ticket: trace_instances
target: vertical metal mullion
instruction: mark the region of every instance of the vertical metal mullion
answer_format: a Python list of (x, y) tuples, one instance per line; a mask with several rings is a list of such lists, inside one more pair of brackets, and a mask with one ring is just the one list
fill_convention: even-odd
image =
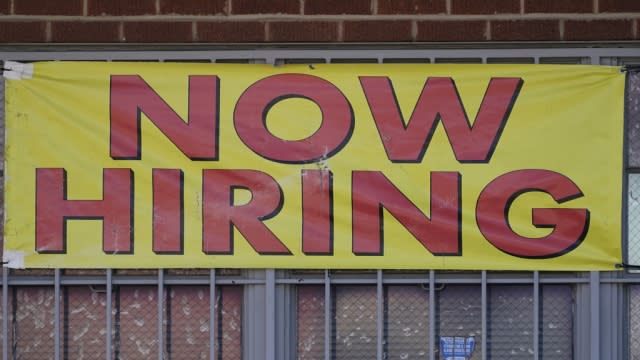
[(539, 351), (540, 346), (539, 341), (539, 302), (540, 286), (539, 279), (539, 271), (534, 271), (533, 274), (533, 344), (534, 360), (538, 360), (540, 358)]
[(382, 279), (382, 270), (378, 268), (377, 273), (377, 293), (376, 297), (377, 313), (377, 360), (383, 360), (383, 342), (384, 312), (383, 288)]
[(158, 295), (157, 302), (158, 300), (157, 310), (157, 329), (158, 351), (158, 359), (161, 360), (164, 358), (163, 353), (164, 355), (163, 347), (164, 349), (163, 328), (163, 313), (164, 281), (164, 272), (161, 268), (158, 270), (157, 287)]
[(106, 359), (111, 360), (112, 358), (112, 311), (112, 269), (107, 269), (106, 272), (106, 335)]
[(590, 347), (591, 359), (596, 360), (600, 359), (600, 273), (597, 271), (590, 271), (590, 317)]
[(60, 320), (60, 269), (56, 268), (54, 271), (54, 359), (59, 360), (60, 358)]
[(275, 269), (265, 269), (265, 287), (266, 285), (265, 294), (265, 348), (265, 360), (275, 360), (275, 334), (277, 330), (275, 324), (275, 313), (276, 309), (275, 298)]
[(8, 275), (10, 271), (8, 267), (4, 267), (2, 276), (3, 280), (2, 289), (2, 333), (3, 337), (2, 342), (2, 360), (8, 360)]
[(482, 357), (483, 360), (487, 360), (487, 324), (487, 271), (482, 269), (481, 278), (481, 328), (482, 335), (481, 339)]
[(210, 280), (209, 284), (210, 286), (209, 293), (210, 297), (209, 312), (209, 337), (210, 349), (209, 356), (210, 360), (215, 360), (215, 335), (214, 331), (217, 323), (215, 317), (216, 294), (215, 290), (216, 276), (216, 270), (211, 268), (210, 273)]
[(430, 348), (429, 356), (429, 360), (435, 360), (435, 304), (435, 271), (430, 269), (429, 274), (429, 350)]
[(325, 284), (324, 314), (325, 328), (324, 339), (325, 337), (324, 356), (324, 360), (330, 360), (331, 340), (331, 287), (330, 283), (329, 270), (325, 268), (324, 286)]

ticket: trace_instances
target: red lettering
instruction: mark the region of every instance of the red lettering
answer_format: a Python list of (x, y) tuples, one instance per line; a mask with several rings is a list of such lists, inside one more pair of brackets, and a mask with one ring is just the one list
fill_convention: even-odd
[[(345, 146), (352, 134), (354, 123), (352, 110), (348, 101), (338, 88), (328, 81), (318, 77), (304, 74), (281, 74), (268, 77), (256, 82), (243, 93), (237, 103), (234, 114), (234, 125), (237, 133), (241, 140), (253, 151), (264, 158), (281, 163), (308, 163), (332, 156)], [(266, 117), (270, 108), (280, 101), (289, 98), (304, 98), (312, 101), (318, 105), (322, 113), (322, 121), (320, 127), (315, 133), (304, 139), (293, 141), (284, 140), (275, 136), (269, 132), (266, 126)], [(300, 118), (291, 121), (304, 121), (305, 114), (300, 114)]]
[(332, 172), (325, 170), (302, 170), (302, 217), (303, 221), (302, 240), (302, 251), (308, 255), (331, 255), (333, 252), (333, 205)]
[(141, 112), (145, 113), (151, 122), (181, 151), (192, 160), (217, 160), (218, 152), (218, 140), (219, 82), (217, 76), (189, 76), (188, 94), (188, 123), (184, 122), (168, 104), (138, 75), (111, 75), (110, 100), (110, 154), (113, 159), (122, 160), (132, 159), (137, 160), (141, 159), (141, 126), (140, 122)]
[(133, 172), (129, 169), (103, 169), (103, 200), (67, 200), (66, 177), (66, 171), (61, 168), (37, 168), (36, 173), (36, 251), (40, 253), (66, 253), (66, 242), (67, 220), (73, 219), (82, 220), (103, 220), (103, 252), (108, 253), (133, 253)]
[[(243, 236), (256, 252), (265, 255), (291, 255), (289, 251), (262, 221), (273, 218), (280, 210), (283, 202), (283, 194), (277, 182), (268, 174), (254, 170), (203, 170), (203, 251), (208, 254), (233, 254), (233, 227), (237, 228)], [(234, 190), (239, 188), (249, 190), (253, 197), (246, 205), (234, 205)]]
[(548, 227), (553, 228), (552, 232), (546, 236), (539, 238), (528, 238), (515, 233), (509, 225), (508, 215), (512, 202), (520, 195), (527, 192), (537, 191), (547, 193), (559, 204), (583, 196), (581, 190), (567, 177), (559, 173), (547, 170), (518, 170), (503, 175), (495, 179), (484, 188), (477, 201), (476, 218), (479, 228), (485, 238), (496, 247), (502, 251), (511, 255), (524, 258), (545, 258), (556, 257), (566, 253), (578, 246), (586, 236), (589, 225), (589, 209), (545, 208), (532, 208), (532, 224), (537, 227)]
[(406, 124), (400, 110), (390, 78), (377, 76), (361, 76), (360, 81), (388, 158), (391, 162), (421, 162), (439, 120), (443, 125), (457, 160), (462, 163), (471, 162), (489, 162), (523, 82), (521, 78), (492, 78), (490, 82), (475, 119), (471, 126), (454, 82), (451, 78), (441, 77), (428, 77), (409, 120)]
[(430, 207), (430, 219), (380, 172), (374, 171), (353, 171), (352, 176), (353, 253), (357, 255), (384, 255), (383, 208), (389, 212), (429, 251), (435, 255), (460, 255), (461, 250), (461, 183), (460, 174), (456, 172), (431, 172), (431, 192)]
[(153, 186), (153, 236), (153, 251), (158, 254), (183, 254), (184, 222), (184, 213), (183, 172), (178, 169), (153, 169), (153, 174), (152, 178)]

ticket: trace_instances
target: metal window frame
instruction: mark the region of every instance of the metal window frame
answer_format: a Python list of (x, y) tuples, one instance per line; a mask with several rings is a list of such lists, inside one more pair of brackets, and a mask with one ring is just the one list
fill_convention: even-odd
[[(318, 272), (290, 272), (272, 270), (244, 270), (241, 275), (229, 275), (210, 269), (207, 275), (177, 275), (168, 270), (158, 269), (155, 275), (120, 275), (107, 268), (102, 275), (68, 275), (61, 269), (55, 269), (46, 275), (33, 275), (4, 268), (2, 274), (2, 359), (8, 359), (8, 310), (9, 288), (19, 286), (52, 286), (55, 294), (55, 328), (60, 330), (60, 289), (66, 286), (106, 286), (106, 323), (105, 354), (108, 359), (113, 357), (112, 310), (111, 297), (114, 285), (149, 285), (157, 287), (158, 299), (157, 319), (158, 359), (163, 359), (163, 298), (165, 285), (204, 285), (210, 288), (210, 317), (214, 320), (216, 285), (236, 285), (245, 286), (243, 327), (254, 331), (243, 331), (243, 358), (248, 359), (294, 359), (295, 342), (281, 341), (277, 336), (288, 326), (284, 336), (295, 336), (295, 316), (290, 313), (295, 306), (280, 306), (292, 303), (291, 297), (296, 285), (315, 284), (324, 286), (325, 299), (330, 299), (333, 285), (376, 285), (377, 340), (376, 345), (377, 360), (383, 360), (383, 289), (385, 285), (412, 284), (428, 285), (429, 317), (429, 338), (425, 340), (433, 350), (436, 345), (435, 332), (435, 289), (438, 284), (468, 284), (481, 286), (482, 360), (487, 359), (487, 290), (490, 285), (503, 284), (531, 285), (533, 292), (533, 314), (532, 335), (534, 347), (533, 359), (540, 359), (540, 331), (539, 326), (540, 286), (546, 284), (569, 284), (575, 288), (576, 304), (574, 343), (574, 357), (580, 359), (624, 359), (628, 357), (628, 330), (623, 323), (628, 308), (624, 300), (626, 285), (640, 285), (640, 275), (623, 272), (577, 272), (557, 273), (536, 271), (530, 272), (451, 272), (429, 270), (410, 273), (378, 270), (358, 272), (322, 270)], [(25, 48), (21, 46), (0, 48), (0, 60), (28, 61), (49, 60), (166, 61), (240, 62), (274, 64), (320, 62), (465, 62), (488, 63), (513, 59), (533, 63), (561, 62), (564, 58), (571, 63), (618, 65), (630, 59), (640, 63), (639, 44), (615, 44), (554, 45), (559, 47), (517, 45), (496, 47), (482, 46), (441, 48), (409, 46), (350, 46), (334, 48), (327, 46), (290, 46), (271, 48), (266, 46), (219, 48), (192, 47), (174, 50), (170, 47), (61, 47)], [(324, 360), (331, 360), (331, 302), (326, 300), (324, 311)], [(60, 334), (55, 333), (53, 359), (60, 360)], [(210, 331), (210, 359), (216, 359), (214, 332)], [(625, 169), (624, 177), (640, 169)], [(0, 95), (4, 97), (4, 86), (0, 86)], [(428, 358), (436, 360), (432, 350)]]

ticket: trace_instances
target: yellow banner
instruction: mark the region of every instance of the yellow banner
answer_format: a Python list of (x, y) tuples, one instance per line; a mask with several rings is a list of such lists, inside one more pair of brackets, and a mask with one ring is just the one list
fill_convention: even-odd
[(283, 268), (487, 269), (518, 270), (611, 270), (621, 261), (622, 153), (624, 76), (617, 67), (550, 65), (252, 65), (152, 63), (35, 62), (32, 77), (5, 81), (6, 110), (4, 260), (14, 267), (41, 268), (168, 268), (172, 267)]

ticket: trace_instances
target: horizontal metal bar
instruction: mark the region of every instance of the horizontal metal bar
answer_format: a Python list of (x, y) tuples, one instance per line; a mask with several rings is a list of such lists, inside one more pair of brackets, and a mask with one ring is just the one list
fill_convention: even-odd
[(312, 278), (307, 279), (303, 278), (298, 278), (300, 279), (278, 279), (276, 280), (276, 284), (302, 284), (300, 285), (308, 284), (306, 285), (313, 284), (324, 284), (325, 280), (324, 279)]
[(219, 278), (219, 276), (216, 280), (216, 284), (219, 285), (256, 285), (265, 284), (265, 280), (255, 279), (238, 279), (238, 280)]
[(339, 279), (331, 278), (330, 281), (331, 284), (375, 284), (377, 283), (376, 279), (359, 279), (355, 278), (345, 279)]
[(158, 283), (157, 279), (155, 278), (150, 278), (152, 279), (146, 278), (126, 278), (118, 277), (114, 276), (113, 279), (112, 284), (115, 285), (157, 285)]
[(204, 60), (263, 59), (270, 63), (277, 59), (302, 59), (321, 58), (330, 60), (337, 59), (381, 59), (381, 51), (384, 51), (384, 58), (426, 58), (430, 59), (439, 58), (499, 58), (536, 57), (540, 58), (551, 57), (565, 57), (569, 58), (584, 57), (594, 58), (607, 57), (638, 57), (637, 44), (629, 43), (628, 47), (572, 48), (519, 48), (437, 49), (431, 48), (417, 49), (413, 43), (412, 48), (392, 47), (384, 48), (371, 46), (367, 49), (340, 48), (336, 49), (317, 48), (313, 49), (295, 48), (269, 49), (257, 46), (251, 49), (231, 50), (174, 50), (158, 51), (143, 47), (133, 51), (125, 50), (113, 50), (107, 51), (99, 50), (91, 51), (69, 48), (64, 51), (49, 51), (36, 48), (36, 51), (0, 51), (0, 60), (32, 61), (45, 60), (146, 60), (150, 61), (167, 60)]
[[(54, 286), (54, 275), (18, 275), (9, 275), (7, 283), (11, 286)], [(425, 273), (399, 274), (384, 272), (383, 285), (425, 285)], [(479, 273), (450, 274), (437, 272), (437, 284), (481, 284), (481, 278)], [(62, 286), (80, 286), (87, 285), (102, 286), (106, 285), (104, 276), (64, 275), (60, 277)], [(198, 275), (165, 275), (165, 285), (209, 285), (209, 277)], [(510, 274), (488, 273), (487, 284), (532, 284), (531, 275), (522, 275), (514, 276)], [(376, 284), (376, 278), (370, 274), (334, 275), (330, 277), (330, 283), (339, 285), (346, 284)], [(158, 285), (157, 276), (125, 275), (112, 276), (114, 285)], [(588, 283), (589, 279), (576, 277), (570, 273), (566, 275), (548, 274), (540, 273), (540, 284), (581, 284)], [(264, 279), (251, 279), (234, 276), (225, 277), (219, 274), (216, 278), (216, 283), (220, 285), (257, 285), (265, 283)], [(276, 279), (276, 284), (323, 284), (325, 280), (313, 274), (300, 276), (293, 278), (284, 278)], [(612, 278), (602, 277), (601, 283), (617, 283), (640, 284), (640, 276), (626, 276), (622, 278)]]
[(210, 281), (209, 276), (191, 277), (184, 277), (172, 278), (168, 275), (164, 275), (164, 283), (167, 285), (209, 285)]
[(106, 285), (106, 280), (104, 276), (100, 277), (68, 277), (62, 276), (61, 281), (61, 285), (65, 286), (84, 285)]

